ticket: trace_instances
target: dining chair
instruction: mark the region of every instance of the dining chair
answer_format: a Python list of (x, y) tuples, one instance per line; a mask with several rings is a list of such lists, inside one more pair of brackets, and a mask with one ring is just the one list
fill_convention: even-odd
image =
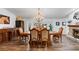
[[(28, 33), (27, 32), (23, 32), (23, 29), (21, 27), (17, 29), (17, 34), (19, 38), (21, 43), (24, 44), (26, 44), (27, 39), (26, 38), (28, 37)], [(29, 38), (28, 39), (29, 41)]]
[(47, 47), (48, 46), (49, 36), (49, 30), (46, 29), (48, 28), (45, 28), (41, 30), (41, 46), (43, 47)]
[(30, 30), (30, 47), (38, 47), (38, 30), (34, 28)]
[(60, 27), (58, 32), (53, 33), (53, 41), (57, 43), (58, 42), (62, 42), (62, 35), (63, 29), (64, 28)]

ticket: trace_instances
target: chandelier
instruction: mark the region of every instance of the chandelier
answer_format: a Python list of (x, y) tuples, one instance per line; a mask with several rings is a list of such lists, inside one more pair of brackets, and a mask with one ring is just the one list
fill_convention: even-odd
[(38, 8), (37, 11), (37, 13), (35, 17), (34, 18), (39, 24), (44, 18), (43, 14), (42, 13), (40, 8)]

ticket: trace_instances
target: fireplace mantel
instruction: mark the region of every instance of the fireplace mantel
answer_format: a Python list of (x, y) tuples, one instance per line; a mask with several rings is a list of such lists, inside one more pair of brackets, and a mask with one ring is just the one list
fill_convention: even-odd
[(79, 27), (79, 25), (68, 25), (68, 27)]
[(69, 29), (69, 30), (68, 34), (72, 36), (73, 36), (73, 29), (78, 30), (79, 30), (79, 25), (68, 25)]

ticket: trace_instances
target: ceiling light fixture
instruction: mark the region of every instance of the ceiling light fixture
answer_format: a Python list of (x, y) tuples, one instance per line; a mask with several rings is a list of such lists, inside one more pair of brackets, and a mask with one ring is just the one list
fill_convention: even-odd
[(44, 17), (42, 13), (40, 8), (38, 8), (37, 11), (37, 13), (35, 17), (34, 16), (34, 20), (36, 20), (39, 24), (44, 18)]

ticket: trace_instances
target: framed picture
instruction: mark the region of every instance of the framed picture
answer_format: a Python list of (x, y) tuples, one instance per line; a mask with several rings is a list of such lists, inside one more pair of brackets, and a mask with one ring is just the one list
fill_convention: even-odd
[(10, 24), (10, 17), (5, 15), (0, 15), (0, 24)]
[(66, 22), (62, 22), (62, 26), (66, 26)]
[(79, 11), (74, 14), (73, 19), (79, 20)]
[(60, 26), (60, 22), (56, 22), (56, 26)]

